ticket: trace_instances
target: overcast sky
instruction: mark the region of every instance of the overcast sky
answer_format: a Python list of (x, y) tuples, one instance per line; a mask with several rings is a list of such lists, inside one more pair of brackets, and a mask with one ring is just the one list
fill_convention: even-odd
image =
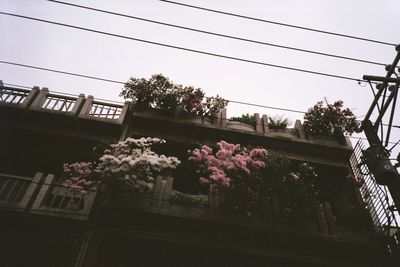
[[(360, 86), (354, 81), (325, 77), (225, 59), (101, 35), (24, 19), (0, 15), (0, 60), (8, 61), (123, 81), (133, 77), (148, 77), (156, 73), (162, 73), (177, 83), (203, 88), (208, 96), (219, 95), (227, 99), (305, 111), (317, 101), (325, 97), (331, 102), (341, 99), (360, 117), (366, 113), (373, 99), (370, 86)], [(325, 57), (222, 38), (100, 13), (40, 0), (0, 0), (1, 11), (40, 18), (157, 42), (257, 61), (360, 79), (365, 74), (383, 76), (387, 73), (382, 66)], [(174, 24), (282, 45), (351, 57), (388, 64), (392, 62), (396, 54), (394, 46), (371, 43), (221, 15), (153, 0), (88, 1), (77, 0), (69, 2)], [(224, 0), (216, 1), (184, 0), (184, 3), (285, 23), (379, 40), (395, 44), (400, 43), (399, 0), (279, 0), (247, 1)], [(118, 97), (121, 85), (13, 66), (0, 64), (0, 78), (5, 83), (33, 86), (47, 87), (51, 90), (76, 94), (83, 93), (110, 100), (122, 100)], [(301, 114), (230, 104), (228, 108), (228, 116), (257, 112), (270, 115), (283, 114), (293, 120), (302, 118)], [(400, 129), (394, 128), (391, 140), (395, 142), (400, 138)], [(394, 123), (400, 125), (398, 108)]]

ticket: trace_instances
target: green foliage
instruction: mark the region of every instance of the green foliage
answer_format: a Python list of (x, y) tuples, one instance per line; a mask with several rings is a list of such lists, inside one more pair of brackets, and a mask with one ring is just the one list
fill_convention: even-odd
[(288, 125), (288, 120), (287, 118), (279, 117), (268, 117), (269, 121), (268, 125), (270, 129), (274, 129), (281, 130), (286, 129)]
[(251, 115), (247, 113), (248, 114), (244, 114), (239, 117), (231, 117), (230, 120), (235, 121), (241, 122), (249, 125), (254, 126), (256, 125), (256, 120), (254, 115)]

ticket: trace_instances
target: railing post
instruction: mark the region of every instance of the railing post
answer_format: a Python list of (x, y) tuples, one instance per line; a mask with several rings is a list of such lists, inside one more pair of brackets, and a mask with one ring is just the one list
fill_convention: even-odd
[(74, 107), (71, 112), (74, 116), (78, 116), (83, 104), (84, 104), (85, 99), (85, 95), (83, 94), (79, 94), (79, 95), (75, 103)]
[(129, 109), (130, 101), (125, 101), (124, 105), (122, 109), (119, 117), (118, 120), (117, 120), (119, 124), (122, 124)]
[(0, 80), (0, 88), (3, 88), (4, 86), (4, 84), (2, 80)]
[(268, 117), (267, 115), (263, 115), (262, 118), (262, 122), (263, 132), (266, 134), (270, 133), (269, 132)]
[(212, 124), (216, 126), (221, 126), (221, 112), (220, 112), (215, 115), (214, 116), (212, 120)]
[(353, 147), (352, 143), (349, 137), (350, 136), (344, 136), (345, 140), (345, 142), (346, 146), (351, 147)]
[(43, 105), (44, 104), (49, 93), (49, 92), (48, 88), (42, 88), (32, 103), (32, 106), (31, 104), (30, 109), (35, 110), (41, 110)]
[(21, 201), (21, 206), (27, 210), (29, 210), (30, 206), (29, 208), (28, 204), (32, 203), (31, 200), (32, 197), (38, 187), (40, 182), (41, 182), (43, 177), (43, 173), (39, 172), (37, 172), (33, 178), (22, 200)]
[(91, 95), (89, 95), (84, 103), (84, 104), (78, 116), (78, 117), (82, 118), (86, 118), (89, 114), (93, 104), (94, 100), (93, 96)]
[(48, 174), (44, 181), (43, 185), (42, 185), (38, 194), (32, 206), (32, 210), (39, 209), (49, 189), (51, 184), (54, 179), (54, 175), (52, 174)]
[(294, 126), (294, 127), (296, 130), (301, 140), (302, 139), (306, 139), (305, 131), (303, 126), (300, 120), (296, 120)]
[(27, 96), (23, 101), (21, 104), (21, 107), (26, 109), (27, 108), (32, 104), (36, 97), (39, 93), (40, 90), (38, 86), (34, 86)]
[(227, 124), (227, 110), (225, 107), (221, 112), (221, 127), (226, 128)]
[(331, 206), (329, 202), (324, 202), (324, 205), (323, 203), (326, 219), (329, 232), (331, 235), (335, 235), (337, 234), (336, 229), (335, 222), (334, 224), (333, 214)]
[(258, 133), (263, 133), (263, 127), (262, 122), (260, 116), (260, 114), (258, 113), (254, 113), (255, 119), (255, 123), (256, 123), (255, 127), (255, 131)]

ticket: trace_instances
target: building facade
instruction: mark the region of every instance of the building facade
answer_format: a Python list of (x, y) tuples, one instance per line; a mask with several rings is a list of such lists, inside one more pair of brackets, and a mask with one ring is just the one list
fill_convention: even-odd
[[(374, 181), (367, 176), (361, 188), (352, 187), (345, 179), (351, 169), (357, 175), (364, 176), (358, 166), (360, 145), (353, 147), (348, 138), (339, 139), (312, 137), (306, 133), (300, 121), (296, 121), (293, 129), (279, 130), (269, 129), (266, 115), (255, 114), (256, 124), (252, 126), (228, 120), (225, 110), (212, 119), (164, 114), (156, 110), (137, 111), (132, 103), (119, 104), (97, 101), (91, 96), (80, 95), (76, 97), (50, 93), (48, 89), (35, 87), (31, 90), (7, 87), (0, 83), (0, 211), (1, 217), (0, 266), (396, 266), (398, 243), (395, 219)], [(111, 188), (105, 185), (84, 195), (74, 193), (62, 186), (63, 178), (62, 165), (66, 162), (88, 161), (97, 160), (93, 147), (100, 147), (105, 143), (114, 143), (129, 137), (145, 137), (149, 136), (168, 140), (161, 152), (187, 159), (187, 151), (203, 144), (213, 145), (222, 140), (245, 146), (262, 147), (279, 152), (284, 157), (294, 161), (309, 162), (315, 166), (322, 186), (327, 193), (324, 199), (312, 207), (312, 216), (287, 216), (279, 203), (279, 196), (272, 195), (262, 199), (258, 212), (250, 215), (236, 213), (219, 203), (221, 196), (212, 192), (199, 196), (195, 188), (194, 171), (184, 166), (173, 175), (157, 178), (153, 191), (144, 196), (124, 194), (124, 188)], [(195, 195), (203, 200), (201, 205), (171, 199), (176, 192)]]

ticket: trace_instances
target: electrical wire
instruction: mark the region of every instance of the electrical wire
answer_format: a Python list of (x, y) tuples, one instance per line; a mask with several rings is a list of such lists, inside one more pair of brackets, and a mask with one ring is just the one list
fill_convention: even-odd
[(319, 33), (324, 34), (353, 39), (369, 42), (385, 45), (392, 46), (396, 46), (396, 44), (377, 40), (345, 34), (317, 29), (285, 23), (274, 21), (258, 18), (237, 14), (224, 11), (207, 8), (202, 7), (173, 1), (165, 0), (158, 0), (165, 3), (177, 5), (205, 11), (219, 14), (231, 16), (240, 18), (250, 20), (266, 23), (287, 27), (294, 28), (302, 30), (310, 31)]
[(55, 3), (84, 9), (103, 13), (137, 20), (180, 29), (221, 37), (231, 39), (262, 45), (269, 46), (301, 52), (313, 54), (330, 57), (353, 61), (364, 63), (372, 64), (382, 66), (386, 66), (387, 64), (377, 62), (373, 61), (343, 56), (316, 51), (287, 46), (271, 43), (230, 35), (208, 31), (179, 25), (167, 23), (163, 22), (120, 13), (102, 9), (86, 6), (69, 3), (61, 1), (53, 0), (47, 0), (47, 1)]
[[(231, 100), (226, 100), (233, 103), (236, 103), (246, 105), (260, 107), (277, 110), (284, 111), (292, 112), (297, 113), (304, 113), (306, 112), (296, 110), (281, 108), (269, 106), (262, 105), (250, 103), (243, 102)], [(360, 137), (347, 136), (350, 138), (359, 140), (363, 140), (367, 141), (368, 139)], [(394, 144), (394, 146), (389, 150), (391, 150), (396, 146), (397, 146), (400, 141), (400, 140), (397, 142), (387, 142), (390, 144)], [(7, 84), (19, 87), (23, 87), (27, 88), (27, 86), (21, 86), (13, 84)], [(400, 128), (400, 126), (394, 125), (391, 126), (393, 127)], [(253, 126), (262, 125), (264, 124), (262, 124), (257, 123)], [(221, 119), (223, 120), (232, 121), (229, 119)], [(387, 124), (383, 124), (384, 126), (388, 126)]]
[[(15, 17), (36, 21), (42, 22), (65, 27), (71, 28), (94, 33), (115, 37), (149, 44), (170, 48), (189, 52), (211, 56), (221, 58), (237, 61), (260, 65), (282, 69), (294, 71), (316, 75), (334, 78), (359, 82), (364, 80), (351, 77), (344, 76), (326, 73), (303, 69), (285, 66), (279, 65), (237, 57), (219, 54), (210, 52), (183, 47), (168, 44), (141, 39), (124, 35), (117, 34), (83, 27), (62, 23), (32, 17), (15, 14), (14, 13), (0, 12), (1, 15), (5, 15)], [(110, 80), (110, 82), (119, 83), (115, 81)]]
[[(81, 74), (58, 70), (23, 64), (13, 62), (5, 61), (0, 60), (0, 63), (29, 68), (58, 73), (66, 75), (75, 76), (83, 78), (92, 79), (96, 80), (116, 83), (121, 84), (125, 84), (125, 82), (98, 77), (89, 75), (85, 75)], [(289, 112), (296, 113), (304, 114), (305, 111), (276, 107), (246, 102), (234, 100), (226, 99), (227, 102), (238, 104), (263, 108)], [(18, 87), (31, 89), (31, 87), (20, 85), (5, 83), (3, 83), (10, 86), (14, 86)], [(110, 102), (114, 102), (119, 104), (123, 104), (122, 102), (106, 100), (107, 99), (98, 99)], [(400, 126), (396, 125), (392, 125), (391, 127), (400, 128)], [(61, 92), (57, 92), (55, 93), (68, 94)], [(388, 126), (387, 124), (383, 124), (384, 126)], [(208, 98), (214, 98), (212, 97), (205, 97)]]

